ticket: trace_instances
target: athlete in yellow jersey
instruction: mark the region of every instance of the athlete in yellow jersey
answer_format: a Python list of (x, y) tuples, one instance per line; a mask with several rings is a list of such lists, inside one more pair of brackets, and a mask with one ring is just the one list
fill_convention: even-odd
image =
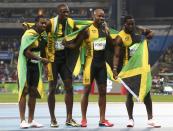
[(85, 42), (84, 46), (86, 49), (86, 58), (84, 66), (83, 77), (83, 83), (85, 87), (84, 89), (84, 93), (81, 101), (82, 119), (81, 124), (82, 128), (87, 126), (87, 120), (86, 115), (88, 104), (88, 100), (89, 94), (91, 90), (91, 85), (94, 79), (95, 79), (98, 86), (99, 96), (99, 103), (98, 101), (100, 111), (100, 115), (99, 126), (110, 127), (114, 125), (108, 121), (105, 117), (106, 103), (106, 97), (107, 77), (107, 69), (105, 52), (106, 52), (107, 45), (112, 44), (113, 41), (109, 33), (109, 30), (105, 21), (105, 14), (103, 10), (101, 9), (96, 9), (94, 12), (94, 19), (93, 24), (92, 24), (85, 30), (79, 33), (76, 39), (71, 44), (67, 44), (67, 42), (65, 45), (70, 48), (74, 48), (80, 46), (83, 40)]
[(65, 4), (61, 4), (57, 6), (57, 11), (58, 15), (50, 20), (48, 27), (49, 32), (48, 35), (47, 56), (47, 57), (51, 62), (48, 66), (48, 74), (49, 88), (48, 99), (48, 103), (51, 119), (51, 127), (58, 127), (54, 111), (55, 109), (55, 94), (57, 83), (58, 76), (59, 74), (62, 80), (63, 80), (65, 92), (65, 100), (67, 116), (66, 117), (66, 125), (69, 126), (76, 127), (81, 126), (75, 122), (72, 118), (73, 98), (72, 78), (72, 73), (68, 67), (67, 66), (68, 55), (68, 50), (61, 44), (64, 37), (77, 29), (73, 20), (74, 19), (69, 18), (69, 15), (70, 11), (67, 5)]
[[(41, 98), (43, 91), (43, 85), (41, 76), (42, 76), (41, 63), (45, 64), (49, 62), (48, 59), (44, 58), (41, 57), (41, 52), (42, 46), (44, 47), (43, 43), (40, 41), (44, 38), (41, 37), (41, 33), (46, 30), (46, 19), (41, 16), (40, 16), (36, 18), (36, 20), (35, 25), (30, 29), (26, 30), (22, 38), (19, 55), (18, 62), (18, 69), (19, 89), (19, 105), (20, 117), (21, 121), (20, 128), (36, 127), (38, 128), (43, 126), (43, 125), (35, 121), (34, 120), (34, 114), (36, 102), (36, 98)], [(25, 118), (26, 101), (26, 97), (27, 93), (29, 95), (28, 104), (29, 111), (28, 112), (29, 116), (28, 117), (28, 123)]]
[[(123, 28), (122, 29), (119, 33), (115, 40), (117, 42), (115, 42), (117, 46), (115, 46), (115, 51), (113, 63), (114, 65), (113, 69), (114, 75), (115, 78), (117, 75), (121, 70), (123, 66), (127, 64), (130, 57), (130, 49), (129, 49), (133, 44), (141, 41), (141, 36), (144, 35), (147, 39), (151, 39), (153, 35), (152, 31), (148, 29), (146, 29), (140, 28), (135, 26), (135, 22), (133, 17), (131, 16), (126, 16), (124, 20)], [(144, 100), (144, 103), (146, 107), (148, 116), (148, 125), (149, 125), (153, 127), (160, 127), (160, 125), (153, 120), (152, 106), (152, 102), (150, 94), (150, 91), (146, 96)], [(127, 127), (132, 127), (134, 126), (133, 111), (134, 102), (133, 101), (132, 96), (128, 91), (126, 103), (127, 113), (128, 111), (129, 120), (127, 124)]]

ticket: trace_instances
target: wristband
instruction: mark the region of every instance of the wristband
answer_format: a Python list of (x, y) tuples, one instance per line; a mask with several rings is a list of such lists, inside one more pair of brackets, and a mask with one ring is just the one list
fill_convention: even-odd
[(117, 71), (116, 67), (115, 69), (114, 67), (113, 71)]
[(114, 64), (113, 68), (117, 68), (116, 64), (115, 66)]
[(117, 66), (114, 66), (113, 69), (115, 72), (117, 70)]

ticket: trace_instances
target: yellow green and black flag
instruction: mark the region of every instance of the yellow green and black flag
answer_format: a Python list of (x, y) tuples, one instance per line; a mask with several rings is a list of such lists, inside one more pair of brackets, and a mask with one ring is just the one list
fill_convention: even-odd
[(138, 48), (127, 64), (128, 65), (125, 65), (121, 71), (118, 76), (118, 79), (126, 88), (133, 96), (137, 98), (137, 100), (143, 102), (145, 97), (150, 90), (151, 89), (152, 79), (151, 75), (150, 66), (148, 62), (148, 45), (147, 40), (145, 40), (141, 42)]
[[(66, 62), (69, 69), (73, 74), (75, 76), (76, 76), (80, 73), (81, 69), (81, 64), (83, 63), (84, 59), (85, 50), (81, 45), (80, 48), (70, 49), (66, 49), (68, 50), (66, 54), (68, 55), (66, 56), (69, 56)], [(91, 21), (75, 20), (75, 22), (79, 29), (69, 34), (64, 37), (65, 41), (71, 41), (75, 40), (79, 33), (89, 27), (93, 22)]]
[[(81, 65), (83, 65), (85, 61), (85, 59), (86, 47), (81, 45), (79, 49), (70, 49), (68, 52), (68, 53), (70, 57), (68, 57), (67, 64), (69, 68), (73, 73), (74, 76), (76, 76), (80, 73), (81, 69)], [(77, 31), (73, 32), (70, 34), (66, 36), (65, 35), (65, 40), (68, 41), (72, 41), (77, 37), (79, 33), (87, 28), (94, 23), (92, 22), (94, 21), (84, 20), (75, 20), (75, 22), (79, 29)], [(110, 49), (105, 53), (109, 53), (109, 58), (108, 58), (110, 62), (110, 63), (108, 62), (106, 65), (108, 73), (108, 77), (112, 80), (114, 80), (113, 78), (113, 74), (110, 67), (113, 67), (108, 65), (111, 65), (112, 60), (113, 56), (113, 50), (112, 52), (113, 48), (114, 50), (113, 45), (110, 47), (106, 47)], [(110, 28), (110, 34), (113, 40), (117, 35), (118, 33), (118, 31), (114, 30), (115, 29)]]
[[(24, 55), (24, 52), (26, 48), (27, 48), (37, 40), (38, 40), (39, 36), (39, 35), (36, 31), (32, 29), (28, 29), (24, 34), (22, 37), (21, 42), (21, 44), (19, 52), (18, 63), (17, 67), (18, 73), (18, 77), (19, 95), (18, 100), (19, 102), (21, 97), (25, 86), (27, 86), (26, 77), (27, 79), (27, 59)], [(42, 97), (43, 97), (44, 92), (42, 79), (41, 77), (42, 67), (42, 63), (39, 62), (38, 64), (40, 76), (39, 74), (39, 80), (37, 90), (41, 98)]]

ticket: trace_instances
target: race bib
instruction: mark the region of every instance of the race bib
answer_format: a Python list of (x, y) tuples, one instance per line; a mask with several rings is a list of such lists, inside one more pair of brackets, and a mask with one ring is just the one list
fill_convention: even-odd
[(64, 50), (64, 46), (60, 43), (62, 43), (62, 39), (58, 39), (55, 43), (55, 49), (58, 50)]
[(137, 49), (138, 49), (139, 45), (139, 43), (138, 45), (137, 43), (129, 47), (130, 51), (130, 56), (133, 56)]
[(104, 50), (105, 48), (106, 43), (106, 39), (104, 38), (101, 38), (97, 39), (93, 42), (94, 46), (94, 50)]

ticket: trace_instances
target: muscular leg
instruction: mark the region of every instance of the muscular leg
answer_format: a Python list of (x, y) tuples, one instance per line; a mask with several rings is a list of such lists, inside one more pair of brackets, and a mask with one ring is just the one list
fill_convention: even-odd
[(98, 102), (100, 110), (100, 122), (101, 122), (105, 120), (105, 116), (106, 104), (106, 85), (98, 85), (99, 94), (99, 98)]
[(86, 115), (88, 104), (88, 99), (91, 88), (90, 84), (89, 86), (88, 84), (86, 87), (85, 85), (84, 92), (84, 93), (81, 100), (81, 108), (82, 116), (82, 120), (86, 120)]
[(152, 107), (152, 102), (150, 92), (145, 96), (144, 101), (144, 103), (146, 107), (148, 117), (148, 121), (147, 124), (152, 127), (156, 128), (160, 128), (162, 126), (160, 124), (153, 120)]
[(19, 108), (21, 123), (24, 119), (25, 121), (25, 117), (26, 103), (26, 94), (22, 94), (21, 98), (19, 102)]
[(65, 99), (66, 109), (67, 117), (66, 121), (70, 121), (72, 119), (72, 115), (73, 103), (73, 95), (72, 80), (70, 79), (66, 80), (64, 80), (64, 84), (65, 94)]
[(36, 102), (36, 98), (32, 96), (29, 96), (28, 105), (29, 112), (28, 123), (31, 123), (34, 118), (34, 114)]
[(127, 95), (126, 102), (126, 106), (128, 114), (129, 119), (133, 119), (133, 108), (134, 104), (132, 95), (128, 92)]
[(56, 120), (55, 113), (54, 114), (55, 108), (55, 89), (56, 85), (55, 87), (56, 84), (52, 81), (50, 82), (49, 83), (49, 87), (48, 100), (48, 105), (51, 118), (51, 122), (52, 121)]
[(144, 99), (144, 103), (146, 107), (148, 118), (148, 120), (153, 118), (152, 109), (152, 102), (150, 92), (149, 92)]

